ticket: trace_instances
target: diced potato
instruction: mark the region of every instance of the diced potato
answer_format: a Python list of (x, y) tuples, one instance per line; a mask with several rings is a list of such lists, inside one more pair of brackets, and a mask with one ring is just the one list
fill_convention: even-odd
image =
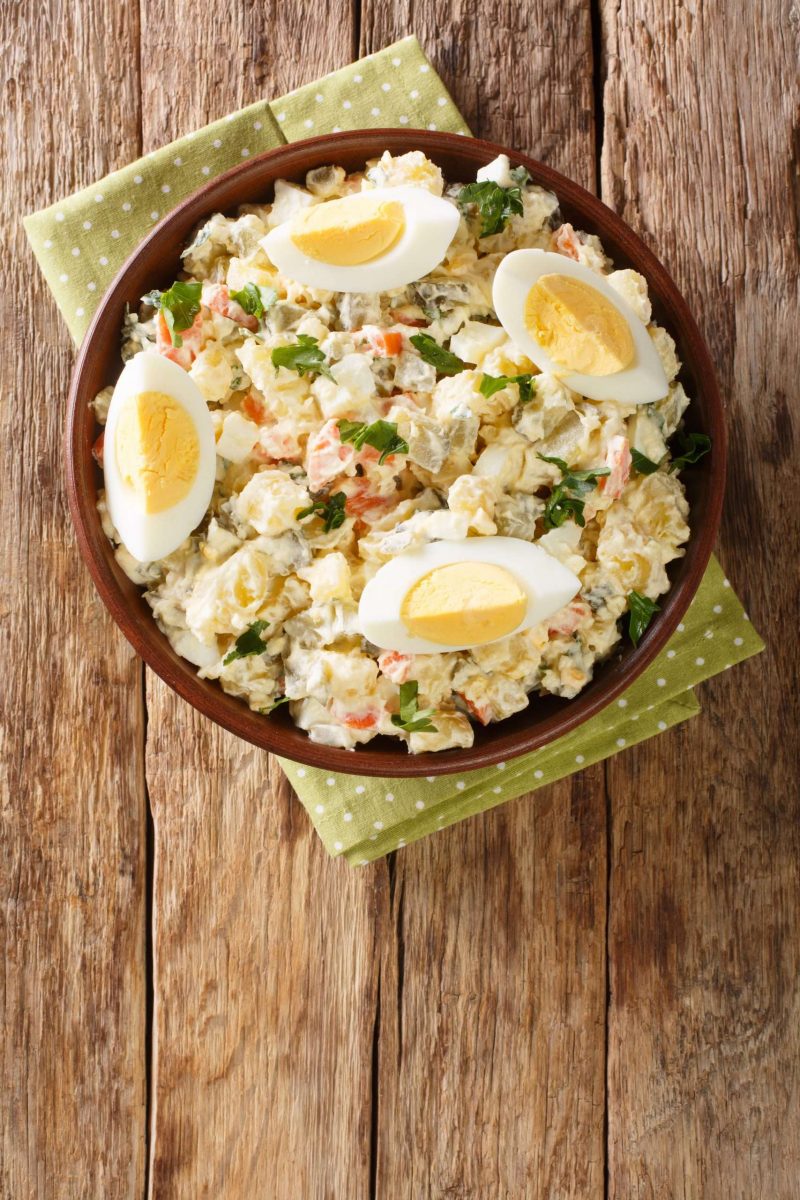
[(480, 364), (487, 354), (507, 340), (507, 336), (504, 329), (500, 326), (489, 325), (485, 323), (476, 321), (467, 321), (458, 333), (453, 336), (450, 343), (450, 350), (465, 362), (476, 364)]
[(242, 463), (250, 456), (259, 436), (259, 427), (253, 422), (244, 417), (237, 410), (224, 415), (221, 431), (216, 444), (216, 452), (219, 457), (234, 463)]

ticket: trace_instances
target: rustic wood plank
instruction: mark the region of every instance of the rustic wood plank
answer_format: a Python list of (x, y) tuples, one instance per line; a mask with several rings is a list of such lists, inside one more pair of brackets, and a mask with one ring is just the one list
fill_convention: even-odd
[(387, 942), (381, 982), (378, 1129), (378, 1196), (387, 1200), (403, 1197), (599, 1197), (603, 1196), (604, 1048), (605, 811), (601, 771), (591, 770), (561, 787), (553, 787), (444, 832), (395, 856), (390, 901), (397, 942)]
[[(589, 1200), (603, 1195), (606, 831), (603, 771), (600, 767), (435, 836), (398, 854), (392, 868), (391, 915), (395, 936), (384, 941), (380, 999), (377, 1195), (388, 1200), (434, 1196), (516, 1197), (555, 1196)], [(595, 179), (590, 15), (588, 4), (539, 1), (521, 7), (507, 2), (477, 10), (459, 3), (445, 15), (440, 5), (363, 5), (361, 52), (373, 51), (414, 28), (475, 132), (534, 153), (592, 189)]]
[(0, 899), (0, 1088), (4, 1118), (0, 1150), (0, 1195), (17, 1200), (137, 1199), (142, 1196), (145, 1157), (144, 826), (143, 706), (140, 664), (104, 610), (79, 559), (67, 512), (62, 469), (62, 428), (73, 349), (24, 239), (20, 215), (54, 201), (135, 156), (139, 143), (139, 91), (135, 49), (138, 38), (138, 4), (108, 0), (46, 2), (37, 6), (5, 5), (0, 36), (5, 132), (0, 208), (0, 311), (6, 336), (0, 362), (2, 479), (0, 490), (0, 636), (3, 645), (2, 732)]
[[(154, 1101), (151, 1184), (153, 1197), (304, 1197), (365, 1197), (369, 1194), (372, 1054), (377, 982), (376, 917), (386, 865), (358, 873), (329, 860), (279, 770), (269, 768), (269, 757), (215, 728), (149, 675), (147, 773), (155, 824), (154, 942), (155, 946)], [(331, 7), (310, 23), (305, 7), (297, 4), (199, 7), (185, 0), (153, 3), (143, 41), (146, 149), (257, 98), (273, 96), (349, 61), (353, 53), (351, 16)], [(167, 87), (165, 80), (192, 79), (192, 86)], [(192, 29), (186, 43), (166, 31)]]
[(797, 458), (798, 290), (796, 155), (791, 124), (797, 107), (798, 24), (790, 3), (737, 6), (717, 0), (694, 9), (647, 0), (604, 4), (604, 36), (608, 66), (603, 195), (645, 234), (690, 298), (714, 351), (729, 412), (731, 484), (722, 535), (722, 560), (759, 629), (777, 631), (766, 654), (703, 687), (704, 714), (690, 725), (619, 756), (609, 768), (612, 809), (609, 1058), (609, 1196), (616, 1197), (791, 1200), (797, 1193), (800, 1165), (800, 942), (797, 638), (783, 629), (783, 614), (798, 612), (796, 564), (800, 548), (795, 508), (779, 498), (794, 494)]

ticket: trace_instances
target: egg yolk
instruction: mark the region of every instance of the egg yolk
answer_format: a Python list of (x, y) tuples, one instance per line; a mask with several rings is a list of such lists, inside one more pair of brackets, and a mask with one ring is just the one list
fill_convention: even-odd
[(402, 204), (393, 200), (383, 200), (366, 193), (330, 201), (305, 209), (294, 221), (290, 239), (302, 253), (317, 261), (340, 266), (354, 266), (372, 261), (386, 253), (397, 241), (405, 229), (405, 218)]
[(115, 436), (115, 449), (117, 464), (122, 482), (135, 493), (146, 513), (161, 513), (177, 504), (188, 494), (197, 475), (200, 453), (199, 439), (191, 417), (173, 397), (161, 392), (148, 391), (135, 394), (121, 409)]
[(410, 635), (451, 646), (470, 646), (484, 644), (511, 633), (524, 618), (528, 602), (527, 596), (509, 571), (494, 564), (475, 562), (459, 562), (435, 568), (417, 581), (404, 597), (399, 614)]
[(633, 339), (628, 323), (616, 307), (598, 290), (581, 280), (567, 275), (549, 274), (540, 277), (527, 296), (524, 317), (527, 330), (554, 362), (570, 371), (595, 376), (607, 376), (622, 370), (630, 365), (635, 355)]

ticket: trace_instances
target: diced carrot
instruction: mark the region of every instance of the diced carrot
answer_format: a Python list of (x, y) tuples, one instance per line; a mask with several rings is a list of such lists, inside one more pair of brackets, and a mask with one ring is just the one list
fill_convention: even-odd
[(590, 612), (589, 606), (579, 598), (575, 598), (567, 605), (556, 613), (548, 626), (548, 634), (549, 640), (555, 640), (560, 637), (567, 636), (573, 633)]
[(343, 723), (349, 727), (355, 729), (366, 729), (373, 728), (378, 724), (377, 715), (373, 712), (368, 712), (362, 714), (352, 713), (345, 717)]
[(351, 444), (342, 444), (337, 421), (331, 418), (320, 429), (310, 436), (307, 444), (306, 467), (310, 489), (317, 492), (328, 483), (347, 471), (355, 461), (356, 453)]
[(232, 299), (228, 287), (223, 284), (204, 285), (203, 296), (203, 302), (212, 310), (246, 328), (254, 332), (259, 329), (259, 322), (257, 318), (247, 313), (240, 304)]
[(331, 713), (337, 721), (349, 728), (358, 730), (373, 729), (378, 725), (383, 712), (383, 705), (370, 704), (366, 707), (355, 710), (349, 708), (345, 702), (334, 698), (329, 704)]
[(384, 514), (396, 501), (394, 493), (388, 496), (383, 496), (374, 492), (372, 481), (367, 477), (356, 477), (344, 481), (342, 487), (347, 497), (345, 505), (345, 511), (348, 516), (359, 517), (369, 522), (370, 518), (375, 519)]
[(621, 435), (615, 435), (609, 441), (606, 458), (606, 464), (610, 469), (609, 475), (601, 477), (599, 484), (600, 489), (610, 498), (615, 499), (620, 497), (629, 477), (632, 463), (629, 440)]
[(378, 657), (378, 663), (380, 671), (395, 683), (402, 684), (408, 680), (413, 661), (411, 656), (395, 651), (383, 651)]
[(369, 342), (378, 355), (383, 357), (398, 356), (403, 350), (403, 334), (397, 331), (381, 330), (370, 334)]
[(479, 705), (469, 699), (462, 693), (458, 694), (466, 706), (470, 714), (483, 725), (488, 725), (491, 720), (492, 712), (490, 704)]
[(202, 310), (196, 316), (192, 326), (180, 334), (181, 346), (173, 346), (170, 331), (162, 311), (158, 313), (156, 324), (157, 339), (156, 344), (159, 353), (177, 364), (187, 371), (199, 352), (202, 333), (203, 318)]
[(248, 392), (243, 401), (241, 406), (244, 413), (249, 419), (259, 424), (264, 423), (267, 418), (267, 409), (262, 399), (258, 397), (252, 392)]
[(92, 455), (99, 466), (102, 468), (104, 465), (103, 457), (104, 453), (104, 446), (105, 430), (103, 430), (97, 438), (92, 447)]
[(560, 253), (577, 261), (579, 258), (579, 241), (576, 232), (571, 224), (565, 223), (553, 232), (552, 237), (552, 242), (555, 250)]

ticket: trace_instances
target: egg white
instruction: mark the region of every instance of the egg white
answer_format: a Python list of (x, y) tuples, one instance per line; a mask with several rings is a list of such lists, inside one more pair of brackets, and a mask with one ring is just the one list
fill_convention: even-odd
[[(182, 368), (162, 356), (147, 351), (137, 354), (127, 362), (117, 382), (109, 408), (104, 441), (104, 474), (108, 512), (123, 544), (137, 561), (148, 562), (160, 559), (173, 552), (201, 521), (209, 505), (214, 487), (216, 459), (213, 423), (204, 398), (195, 383)], [(196, 476), (188, 493), (175, 505), (161, 513), (145, 513), (138, 496), (121, 478), (116, 456), (115, 442), (119, 417), (125, 405), (133, 396), (146, 391), (162, 392), (173, 398), (190, 417), (198, 439), (199, 453)]]
[[(646, 327), (627, 303), (600, 274), (561, 254), (534, 249), (522, 249), (508, 254), (498, 266), (493, 283), (493, 305), (498, 318), (511, 339), (542, 371), (560, 378), (564, 384), (582, 396), (599, 401), (611, 400), (627, 404), (650, 404), (667, 396), (668, 382), (656, 349)], [(631, 366), (610, 375), (601, 376), (570, 372), (551, 358), (527, 328), (524, 317), (526, 300), (531, 289), (540, 277), (546, 274), (559, 274), (577, 278), (595, 289), (615, 307), (627, 323), (634, 343), (635, 359)]]
[(286, 221), (269, 232), (260, 243), (272, 262), (284, 276), (307, 286), (333, 291), (374, 293), (392, 290), (424, 277), (441, 263), (458, 227), (460, 216), (455, 205), (420, 188), (407, 186), (375, 190), (367, 193), (379, 200), (402, 203), (405, 217), (405, 228), (395, 244), (388, 251), (372, 261), (352, 266), (343, 266), (321, 262), (302, 253), (292, 240), (293, 221)]
[(369, 641), (381, 648), (408, 654), (425, 654), (469, 649), (470, 645), (457, 646), (447, 645), (410, 635), (401, 617), (401, 608), (404, 598), (416, 582), (435, 568), (459, 562), (482, 562), (502, 567), (510, 572), (528, 598), (527, 610), (518, 626), (503, 638), (538, 624), (564, 606), (580, 590), (580, 581), (572, 572), (542, 548), (521, 539), (499, 536), (487, 536), (459, 540), (431, 542), (412, 552), (401, 554), (382, 566), (364, 588), (359, 605), (358, 616), (361, 632)]

